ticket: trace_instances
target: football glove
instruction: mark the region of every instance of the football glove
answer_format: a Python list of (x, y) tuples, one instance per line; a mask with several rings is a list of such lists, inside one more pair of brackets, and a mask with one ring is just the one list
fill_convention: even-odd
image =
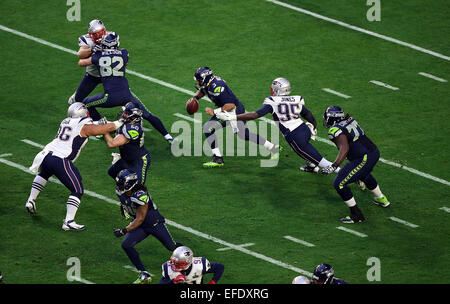
[(186, 277), (186, 276), (181, 274), (179, 275), (175, 278), (173, 279), (173, 283), (176, 284), (181, 284), (185, 283)]
[(314, 125), (308, 122), (306, 122), (306, 124), (310, 130), (311, 132), (311, 139), (314, 140), (316, 139), (317, 131), (316, 127), (315, 129), (314, 126)]
[(106, 117), (101, 118), (100, 121), (99, 119), (97, 123), (99, 124), (97, 125), (103, 125), (108, 123), (108, 121)]
[(127, 229), (125, 228), (120, 229), (116, 228), (115, 229), (114, 227), (113, 232), (116, 237), (120, 237), (124, 236), (127, 232)]
[(92, 53), (96, 53), (97, 52), (102, 51), (102, 46), (101, 44), (97, 44), (91, 49)]
[(322, 168), (320, 172), (322, 173), (320, 174), (327, 175), (332, 173), (339, 167), (336, 163), (332, 163), (330, 166)]
[(209, 282), (205, 284), (215, 284), (217, 283), (213, 280), (212, 280)]

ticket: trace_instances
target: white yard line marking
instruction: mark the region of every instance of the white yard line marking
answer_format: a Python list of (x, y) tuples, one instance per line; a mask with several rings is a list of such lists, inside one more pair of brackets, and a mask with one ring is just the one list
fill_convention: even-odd
[(0, 158), (5, 157), (11, 156), (14, 154), (8, 153), (4, 153), (6, 154), (2, 154), (1, 153)]
[(348, 228), (346, 228), (342, 226), (339, 226), (335, 228), (355, 235), (361, 237), (368, 237), (367, 235), (356, 231)]
[[(211, 235), (198, 231), (194, 229), (177, 223), (166, 218), (166, 224), (170, 225), (195, 235), (233, 249), (267, 262), (283, 268), (288, 269), (301, 274), (311, 277), (312, 273), (302, 269), (283, 262), (277, 260), (256, 252), (251, 251), (238, 245), (233, 244), (222, 240)], [(85, 189), (84, 193), (89, 196), (92, 196), (104, 201), (116, 205), (120, 205), (119, 201), (112, 200), (94, 192)], [(34, 175), (28, 168), (19, 164), (0, 158), (0, 162), (9, 166), (17, 168), (26, 173)], [(49, 181), (62, 185), (58, 180), (54, 178), (50, 178)]]
[(298, 239), (291, 236), (286, 235), (285, 237), (284, 235), (284, 238), (289, 240), (303, 245), (309, 247), (314, 247), (315, 245), (311, 243), (307, 242), (303, 240)]
[(200, 123), (202, 122), (198, 120), (188, 116), (178, 113), (174, 113), (173, 115), (187, 120), (191, 121), (195, 123)]
[(446, 213), (450, 213), (450, 208), (448, 207), (444, 207), (446, 206), (439, 208), (439, 209), (448, 212)]
[(328, 88), (322, 88), (323, 91), (330, 93), (343, 98), (348, 99), (352, 97), (347, 95), (336, 91)]
[(267, 2), (271, 2), (277, 5), (282, 6), (287, 8), (319, 19), (339, 25), (352, 30), (391, 42), (400, 45), (440, 58), (445, 60), (450, 61), (450, 57), (409, 43), (387, 36), (374, 32), (355, 26), (345, 23), (341, 21), (324, 16), (286, 3), (274, 0), (266, 0)]
[(441, 82), (447, 82), (447, 80), (424, 72), (419, 72), (418, 74), (431, 79)]
[(153, 129), (151, 129), (144, 127), (142, 129), (147, 132), (151, 131)]
[(410, 227), (415, 228), (419, 227), (418, 225), (414, 224), (398, 218), (394, 217), (390, 216), (392, 217), (389, 217), (390, 220), (403, 224)]
[(375, 80), (371, 80), (370, 83), (380, 86), (393, 90), (399, 90), (399, 88), (395, 87), (385, 83)]
[[(244, 244), (238, 245), (236, 246), (243, 247), (248, 247), (254, 245), (254, 243), (246, 243)], [(231, 250), (234, 248), (227, 247), (223, 247), (225, 248), (220, 248), (216, 250), (218, 251), (222, 251)]]
[(21, 141), (30, 145), (33, 146), (43, 149), (41, 148), (44, 148), (44, 145), (39, 144), (27, 139), (22, 139)]

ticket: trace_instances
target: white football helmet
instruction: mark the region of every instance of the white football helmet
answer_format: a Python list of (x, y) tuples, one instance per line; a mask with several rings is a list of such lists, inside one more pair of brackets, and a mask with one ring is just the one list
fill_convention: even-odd
[(292, 284), (310, 284), (310, 280), (307, 277), (303, 276), (298, 276), (293, 279)]
[(88, 109), (87, 109), (86, 105), (80, 102), (76, 102), (69, 106), (68, 111), (68, 117), (73, 118), (80, 118), (85, 117), (89, 115)]
[(173, 271), (177, 271), (177, 272), (188, 269), (191, 266), (193, 258), (193, 252), (189, 247), (185, 246), (182, 246), (178, 247), (174, 250), (170, 259), (170, 265)]
[(95, 19), (91, 21), (90, 22), (88, 26), (88, 31), (89, 35), (93, 41), (97, 44), (100, 44), (102, 39), (106, 34), (106, 29), (103, 22), (101, 20)]
[(273, 80), (271, 87), (271, 95), (274, 96), (285, 96), (290, 95), (291, 91), (291, 87), (290, 83), (287, 79), (283, 78), (280, 77)]

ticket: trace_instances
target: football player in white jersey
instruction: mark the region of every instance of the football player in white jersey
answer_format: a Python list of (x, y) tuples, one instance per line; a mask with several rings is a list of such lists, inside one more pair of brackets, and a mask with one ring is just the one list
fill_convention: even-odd
[(333, 164), (323, 157), (310, 142), (310, 139), (315, 139), (317, 123), (313, 115), (305, 106), (305, 102), (302, 96), (290, 95), (291, 91), (290, 82), (284, 78), (277, 78), (272, 82), (271, 89), (271, 96), (264, 99), (263, 106), (259, 109), (255, 111), (237, 115), (229, 112), (222, 112), (215, 114), (219, 119), (231, 121), (236, 120), (253, 120), (270, 113), (277, 124), (281, 132), (293, 150), (301, 157), (311, 164), (300, 167), (300, 170), (317, 173), (319, 170), (317, 166), (325, 168)]
[[(85, 59), (89, 57), (94, 53), (102, 50), (102, 38), (113, 32), (107, 32), (104, 24), (101, 20), (95, 19), (88, 24), (88, 33), (83, 35), (78, 38), (79, 49), (77, 54), (80, 59)], [(86, 73), (80, 83), (76, 91), (69, 99), (68, 103), (71, 104), (74, 102), (82, 102), (95, 88), (101, 81), (100, 75), (96, 66), (94, 65), (86, 66)]]
[(205, 284), (216, 284), (221, 277), (224, 271), (224, 265), (216, 262), (209, 262), (205, 257), (194, 257), (193, 252), (188, 246), (180, 246), (174, 250), (170, 259), (170, 260), (162, 264), (162, 277), (159, 282), (159, 284), (203, 284), (203, 277), (205, 274), (212, 273), (213, 275), (212, 280)]
[(95, 122), (89, 117), (87, 107), (82, 103), (73, 103), (68, 109), (68, 115), (61, 123), (55, 138), (48, 144), (35, 157), (32, 165), (29, 169), (34, 173), (39, 172), (33, 181), (30, 194), (25, 206), (28, 212), (32, 214), (36, 214), (36, 200), (39, 194), (44, 188), (49, 178), (54, 175), (68, 188), (71, 192), (66, 203), (67, 209), (66, 215), (62, 227), (63, 230), (83, 230), (86, 226), (77, 224), (74, 220), (84, 192), (81, 176), (77, 168), (73, 163), (77, 158), (82, 149), (88, 141), (88, 137), (112, 132), (119, 128), (123, 123), (122, 121), (108, 122), (106, 120)]

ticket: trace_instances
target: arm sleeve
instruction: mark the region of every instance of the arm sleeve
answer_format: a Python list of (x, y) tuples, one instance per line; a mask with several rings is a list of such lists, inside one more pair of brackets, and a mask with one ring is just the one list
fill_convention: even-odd
[(255, 111), (259, 116), (260, 117), (261, 117), (269, 113), (273, 113), (273, 109), (271, 105), (266, 104), (262, 104), (264, 105), (259, 109)]
[(315, 119), (311, 111), (310, 111), (304, 106), (303, 106), (301, 111), (300, 114), (305, 120), (313, 124), (315, 121)]
[(211, 262), (210, 265), (210, 269), (205, 273), (212, 273), (214, 274), (212, 278), (213, 281), (217, 283), (220, 279), (223, 274), (224, 270), (224, 265), (220, 263), (215, 262)]

